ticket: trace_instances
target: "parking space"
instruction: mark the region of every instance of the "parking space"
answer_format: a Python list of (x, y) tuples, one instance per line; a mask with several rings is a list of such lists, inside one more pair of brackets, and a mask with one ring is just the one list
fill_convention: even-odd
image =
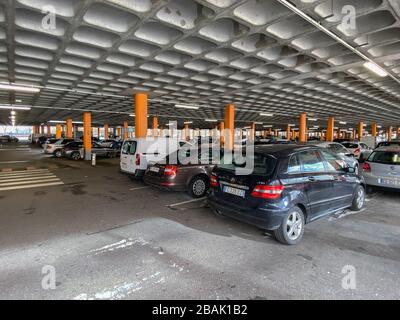
[[(259, 229), (229, 219), (215, 216), (203, 199), (193, 200), (185, 193), (163, 191), (145, 186), (142, 182), (134, 181), (118, 171), (118, 159), (100, 160), (95, 168), (85, 162), (76, 162), (43, 156), (37, 148), (30, 152), (47, 166), (58, 166), (50, 172), (59, 178), (64, 184), (19, 190), (0, 190), (2, 212), (0, 216), (1, 239), (0, 246), (0, 283), (5, 289), (0, 294), (3, 299), (217, 299), (280, 299), (284, 298), (317, 299), (385, 299), (398, 297), (400, 261), (398, 235), (400, 231), (399, 198), (397, 194), (378, 192), (369, 196), (366, 208), (360, 212), (347, 212), (326, 218), (307, 226), (303, 241), (297, 246), (283, 246)], [(57, 290), (46, 291), (41, 288), (42, 268), (46, 265), (54, 266), (57, 274)], [(347, 290), (342, 288), (343, 270), (346, 266), (355, 266), (357, 274), (357, 289)]]

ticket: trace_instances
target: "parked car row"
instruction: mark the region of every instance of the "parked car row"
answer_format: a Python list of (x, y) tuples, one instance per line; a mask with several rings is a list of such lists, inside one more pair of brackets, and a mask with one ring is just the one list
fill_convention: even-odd
[(273, 144), (256, 146), (254, 154), (245, 156), (246, 161), (253, 163), (253, 170), (246, 174), (241, 173), (236, 170), (246, 165), (229, 161), (222, 151), (198, 149), (195, 145), (188, 146), (177, 144), (173, 145), (160, 138), (155, 140), (141, 139), (130, 139), (125, 141), (122, 147), (120, 168), (122, 172), (128, 173), (137, 178), (143, 177), (144, 182), (151, 186), (172, 191), (185, 191), (195, 198), (207, 197), (208, 205), (215, 213), (249, 223), (274, 234), (277, 240), (285, 244), (297, 244), (302, 238), (306, 224), (328, 215), (348, 209), (359, 211), (365, 206), (366, 185), (364, 178), (359, 175), (358, 162), (352, 157), (347, 149), (338, 144), (305, 145), (289, 144)]
[(0, 143), (16, 143), (20, 140), (19, 139), (13, 136), (7, 135), (4, 135), (0, 136)]

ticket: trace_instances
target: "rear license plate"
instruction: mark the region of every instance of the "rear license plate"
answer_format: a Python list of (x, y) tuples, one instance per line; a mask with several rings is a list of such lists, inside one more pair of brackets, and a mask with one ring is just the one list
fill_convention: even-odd
[(237, 189), (238, 188), (233, 188), (228, 186), (224, 186), (223, 188), (223, 192), (227, 193), (244, 198), (245, 198), (245, 190)]
[(150, 171), (152, 172), (159, 173), (160, 169), (161, 168), (155, 167), (150, 167)]
[(400, 188), (400, 179), (378, 179), (378, 182), (381, 184), (388, 185), (399, 186)]

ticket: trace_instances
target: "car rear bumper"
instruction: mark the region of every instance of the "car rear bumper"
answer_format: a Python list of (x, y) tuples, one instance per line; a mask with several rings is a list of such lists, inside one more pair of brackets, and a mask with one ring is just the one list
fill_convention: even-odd
[(276, 211), (267, 210), (263, 209), (247, 209), (245, 210), (236, 206), (231, 203), (226, 203), (215, 197), (214, 195), (210, 194), (208, 198), (208, 204), (211, 209), (216, 210), (219, 214), (244, 222), (258, 227), (262, 229), (269, 230), (275, 230), (279, 228), (282, 223), (283, 217), (287, 214), (288, 210)]
[[(366, 185), (380, 187), (385, 188), (396, 189), (400, 190), (400, 178), (396, 179), (394, 179), (391, 177), (378, 177), (368, 174), (363, 174), (365, 181)], [(387, 181), (394, 181), (391, 183), (387, 183)]]
[(186, 186), (184, 185), (175, 183), (162, 178), (157, 176), (145, 175), (143, 181), (147, 184), (154, 187), (165, 190), (174, 191), (186, 191)]

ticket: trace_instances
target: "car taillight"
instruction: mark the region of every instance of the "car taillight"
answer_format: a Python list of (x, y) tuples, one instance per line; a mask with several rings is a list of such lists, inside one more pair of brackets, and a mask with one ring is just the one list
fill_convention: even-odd
[(51, 146), (47, 146), (47, 149), (51, 149)]
[(213, 187), (218, 187), (219, 185), (217, 180), (217, 176), (214, 174), (212, 174), (210, 180), (210, 186)]
[(141, 162), (141, 155), (140, 154), (136, 154), (136, 166), (140, 166)]
[(167, 165), (164, 170), (164, 175), (167, 175), (172, 176), (177, 174), (178, 167), (176, 166), (171, 165)]
[(353, 152), (356, 154), (357, 154), (361, 152), (360, 148), (358, 148)]
[(284, 186), (280, 185), (275, 186), (263, 185), (256, 185), (256, 186), (251, 194), (254, 197), (266, 199), (278, 199), (281, 195), (284, 189)]
[(370, 167), (369, 163), (365, 162), (363, 165), (363, 171), (366, 172), (371, 172), (371, 165)]

